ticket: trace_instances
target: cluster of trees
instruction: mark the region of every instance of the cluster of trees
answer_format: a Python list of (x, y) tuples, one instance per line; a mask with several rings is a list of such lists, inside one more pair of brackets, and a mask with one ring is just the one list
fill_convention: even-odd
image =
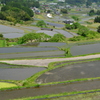
[(89, 12), (89, 16), (98, 15), (100, 15), (100, 10), (94, 11), (96, 10), (90, 10)]
[(85, 0), (65, 0), (65, 2), (72, 5), (76, 5), (85, 4)]
[(96, 18), (95, 16), (94, 22), (96, 23), (100, 23), (100, 17), (98, 15)]
[(22, 5), (26, 7), (38, 7), (36, 8), (40, 7), (39, 1), (37, 0), (0, 0), (0, 2), (7, 5), (8, 3), (13, 2), (18, 2)]
[(22, 1), (18, 0), (12, 0), (14, 1), (10, 0), (0, 0), (2, 4), (3, 2), (4, 4), (1, 9), (0, 15), (0, 19), (2, 20), (6, 20), (16, 23), (22, 21), (20, 20), (25, 21), (31, 20), (34, 15), (33, 11), (29, 8), (32, 7), (39, 7), (40, 6), (38, 1), (34, 0), (20, 0)]
[(37, 26), (43, 28), (43, 27), (47, 27), (45, 22), (43, 20), (39, 20), (36, 24)]
[(64, 8), (59, 11), (64, 14), (68, 14), (68, 13), (67, 9), (64, 9)]
[(79, 28), (77, 34), (80, 36), (73, 36), (75, 37), (68, 39), (71, 41), (76, 41), (85, 40), (97, 38), (100, 38), (100, 25), (97, 29), (97, 33), (96, 31), (92, 31), (90, 30), (86, 27), (81, 25)]
[(3, 34), (0, 34), (0, 39), (2, 39), (3, 38)]
[(29, 42), (61, 42), (65, 41), (66, 37), (64, 35), (57, 33), (59, 34), (56, 34), (52, 37), (44, 33), (29, 33), (27, 34), (26, 34), (22, 37), (18, 39), (17, 43), (20, 44), (26, 43)]
[(87, 7), (91, 6), (93, 2), (98, 3), (100, 3), (100, 0), (65, 0), (66, 3), (73, 5), (79, 5), (77, 6), (81, 5), (86, 4)]
[(80, 27), (80, 25), (77, 21), (76, 23), (71, 24), (73, 25), (67, 24), (65, 24), (65, 28), (71, 30), (72, 29), (76, 29)]

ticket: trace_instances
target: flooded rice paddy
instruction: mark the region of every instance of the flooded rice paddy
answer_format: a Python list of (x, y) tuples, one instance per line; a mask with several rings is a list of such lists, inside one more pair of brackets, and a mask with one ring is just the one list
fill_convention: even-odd
[(39, 48), (41, 47), (27, 47), (29, 48), (25, 47), (17, 47), (19, 48), (15, 47), (3, 47), (5, 48), (0, 48), (0, 53), (17, 53), (24, 52), (22, 53), (27, 52), (31, 52), (36, 51), (34, 52), (39, 51), (45, 51), (54, 50), (58, 50), (58, 48), (52, 47), (45, 47), (47, 48), (43, 47)]
[(99, 53), (100, 51), (100, 43), (97, 43), (93, 44), (89, 44), (85, 45), (73, 46), (71, 48), (71, 54), (74, 56), (86, 54), (97, 53)]
[(25, 31), (17, 28), (16, 28), (3, 25), (0, 25), (0, 33), (2, 33), (5, 38), (15, 38), (22, 37), (25, 33), (23, 32)]
[(65, 52), (58, 49), (58, 47), (66, 45), (66, 43), (56, 43), (52, 42), (54, 43), (46, 42), (42, 42), (40, 43), (31, 43), (20, 45), (13, 47), (6, 47), (0, 48), (0, 59), (4, 59), (15, 58), (36, 58), (41, 57), (39, 58), (46, 57), (62, 57), (62, 56), (64, 57)]
[(36, 73), (40, 71), (47, 69), (45, 68), (33, 67), (35, 68), (0, 68), (0, 80), (23, 80), (30, 77)]
[(59, 57), (63, 56), (64, 58), (64, 53), (65, 55), (64, 51), (58, 51), (60, 50), (56, 51), (51, 51), (37, 52), (32, 52), (26, 53), (28, 52), (24, 53), (18, 53), (6, 54), (2, 54), (0, 55), (0, 59), (5, 59), (18, 58), (44, 58), (49, 57), (47, 58), (52, 57)]
[(57, 68), (46, 73), (40, 76), (37, 80), (37, 82), (47, 83), (50, 82), (64, 81), (83, 78), (99, 77), (100, 77), (100, 71), (99, 73), (100, 68), (99, 64), (100, 66), (100, 61), (92, 61), (90, 62), (79, 63), (75, 64), (65, 65), (59, 68)]
[(0, 25), (0, 32), (3, 33), (11, 33), (9, 32), (13, 33), (11, 32), (16, 33), (24, 33), (24, 31), (20, 29), (15, 28), (3, 25)]
[(21, 37), (25, 34), (23, 33), (3, 33), (3, 36), (6, 38), (10, 38), (8, 39), (12, 38), (16, 38)]

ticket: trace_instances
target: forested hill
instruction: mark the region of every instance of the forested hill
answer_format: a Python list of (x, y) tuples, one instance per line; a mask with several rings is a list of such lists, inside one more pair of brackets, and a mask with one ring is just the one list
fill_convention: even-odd
[[(100, 0), (65, 0), (66, 3), (68, 3), (68, 4), (76, 5), (76, 4), (85, 4), (88, 3), (89, 4), (93, 3), (93, 2), (99, 3), (100, 2)], [(46, 0), (47, 2), (50, 2), (51, 1), (51, 2), (61, 1), (61, 0)], [(62, 1), (63, 1), (63, 0)]]
[(90, 3), (96, 2), (96, 3), (100, 2), (100, 0), (65, 0), (66, 3), (73, 4), (82, 4), (87, 3), (92, 4)]
[(38, 1), (34, 0), (0, 0), (1, 4), (4, 4), (1, 6), (0, 19), (1, 20), (5, 20), (16, 23), (20, 22), (25, 21), (31, 20), (34, 15), (33, 11), (29, 8), (32, 7), (39, 7), (40, 5)]
[(39, 0), (0, 0), (1, 4), (2, 3), (8, 4), (12, 2), (17, 2), (18, 3), (19, 2), (22, 6), (29, 7), (35, 7), (33, 6), (37, 7), (41, 6), (40, 5), (38, 1)]

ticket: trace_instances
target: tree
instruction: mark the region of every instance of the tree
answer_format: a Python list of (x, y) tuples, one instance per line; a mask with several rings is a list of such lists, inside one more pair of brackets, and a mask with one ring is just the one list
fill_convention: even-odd
[(91, 0), (87, 0), (86, 5), (87, 8), (92, 5), (92, 1)]
[(65, 24), (65, 28), (69, 30), (74, 29), (73, 23), (72, 25), (68, 24)]
[(29, 34), (25, 34), (23, 37), (19, 38), (18, 42), (16, 43), (21, 44), (28, 42), (34, 42), (32, 41), (37, 42), (42, 42), (40, 41), (44, 42), (42, 41), (47, 41), (52, 37), (44, 33), (27, 33)]
[(3, 38), (3, 34), (0, 34), (0, 38)]
[(67, 9), (61, 9), (61, 13), (68, 14), (68, 13)]
[(79, 21), (79, 18), (76, 16), (72, 16), (72, 17), (75, 21)]
[(100, 17), (98, 15), (96, 18), (95, 16), (94, 22), (99, 23), (100, 23)]
[(46, 27), (46, 24), (43, 20), (39, 20), (41, 21), (38, 21), (36, 25), (38, 25), (36, 26), (43, 28), (41, 27)]
[(94, 10), (90, 10), (89, 15), (90, 16), (91, 16), (95, 15), (95, 11)]
[(63, 34), (57, 33), (59, 34), (54, 34), (54, 36), (48, 41), (53, 42), (64, 42), (66, 38)]
[(85, 37), (88, 35), (89, 31), (89, 29), (88, 28), (84, 26), (80, 26), (78, 30), (78, 34)]
[(100, 15), (100, 10), (97, 10), (96, 14), (99, 15)]
[(1, 12), (0, 13), (0, 18), (1, 20), (5, 20), (6, 19), (5, 15)]
[(27, 14), (31, 17), (35, 16), (34, 15), (33, 11), (29, 8), (27, 7), (22, 7), (21, 9), (25, 11), (26, 13), (27, 11)]
[(80, 25), (77, 21), (76, 23), (71, 24), (73, 25), (67, 24), (65, 24), (65, 28), (70, 29), (68, 30), (75, 29), (76, 29), (80, 27)]
[(72, 5), (77, 5), (79, 6), (86, 3), (84, 2), (87, 0), (65, 0), (65, 2)]
[(41, 42), (47, 41), (52, 38), (51, 37), (51, 36), (48, 35), (44, 33), (36, 33), (40, 36), (39, 37), (38, 41)]
[(97, 31), (99, 34), (100, 32), (100, 26), (98, 26)]
[(76, 29), (80, 27), (80, 25), (77, 21), (76, 23), (73, 23), (74, 29)]

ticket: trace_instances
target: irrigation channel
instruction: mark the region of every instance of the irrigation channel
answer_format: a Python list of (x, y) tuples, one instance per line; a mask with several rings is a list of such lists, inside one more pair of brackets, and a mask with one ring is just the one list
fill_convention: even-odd
[[(70, 83), (66, 83), (51, 85), (41, 86), (37, 88), (35, 87), (26, 88), (10, 90), (0, 91), (0, 100), (6, 100), (20, 98), (25, 97), (23, 98), (28, 97), (37, 96), (49, 94), (54, 94), (66, 92), (79, 91), (91, 90), (96, 89), (100, 89), (100, 80), (92, 80), (90, 81), (91, 80), (87, 81), (75, 82)], [(67, 64), (68, 62), (64, 62), (62, 63), (66, 63), (66, 65), (64, 66), (60, 66), (62, 67), (53, 70), (44, 74), (37, 79), (38, 80), (43, 80), (40, 82), (54, 82), (55, 80), (58, 81), (70, 80), (80, 78), (99, 77), (100, 75), (99, 71), (100, 69), (99, 64), (100, 66), (100, 62), (99, 60), (97, 61), (87, 62), (74, 64), (68, 65)], [(59, 62), (58, 64), (60, 64)], [(22, 73), (23, 75), (23, 72)], [(44, 80), (46, 81), (43, 81)]]

